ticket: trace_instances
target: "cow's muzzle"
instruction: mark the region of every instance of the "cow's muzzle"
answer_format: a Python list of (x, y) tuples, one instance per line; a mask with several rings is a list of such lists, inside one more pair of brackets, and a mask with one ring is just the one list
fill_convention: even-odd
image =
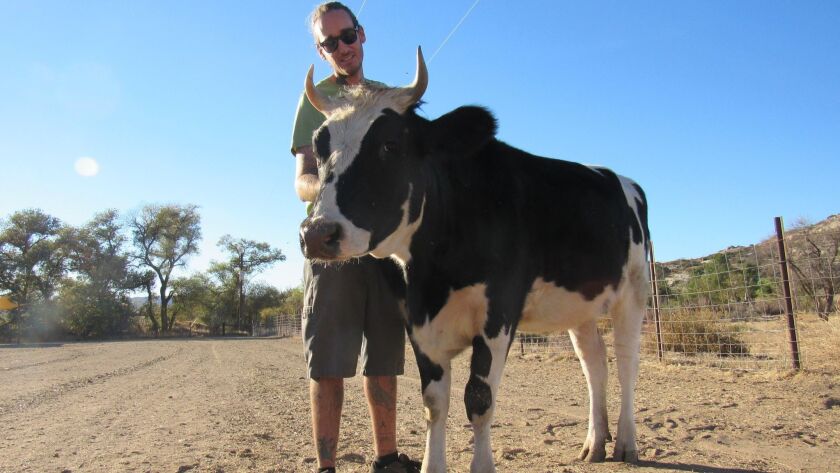
[(340, 248), (340, 241), (343, 232), (339, 223), (327, 221), (322, 218), (308, 218), (301, 223), (300, 234), (300, 242), (302, 251), (306, 258), (322, 260), (332, 260), (337, 258)]

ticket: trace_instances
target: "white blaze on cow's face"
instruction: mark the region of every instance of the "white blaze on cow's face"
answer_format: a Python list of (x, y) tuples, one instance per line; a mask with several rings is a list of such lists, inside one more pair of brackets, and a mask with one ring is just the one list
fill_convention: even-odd
[[(415, 194), (421, 191), (412, 184), (410, 170), (417, 154), (412, 136), (411, 124), (405, 120), (405, 93), (403, 89), (372, 88), (356, 88), (350, 90), (345, 98), (346, 102), (334, 110), (312, 139), (318, 164), (321, 189), (310, 217), (304, 223), (301, 232), (305, 233), (315, 227), (327, 225), (331, 236), (319, 238), (302, 237), (306, 243), (308, 256), (321, 258), (342, 260), (370, 253), (378, 257), (396, 256), (400, 260), (406, 260), (411, 236), (419, 225), (422, 196)], [(311, 247), (323, 241), (328, 242), (330, 247), (325, 252)]]
[(405, 112), (420, 100), (429, 81), (422, 53), (418, 47), (416, 79), (406, 88), (389, 88), (366, 85), (351, 88), (337, 101), (330, 100), (317, 91), (312, 80), (313, 68), (309, 70), (305, 83), (306, 95), (314, 107), (328, 118), (312, 139), (318, 163), (321, 188), (312, 213), (301, 225), (301, 241), (307, 257), (329, 260), (346, 259), (370, 253), (382, 257), (393, 255), (406, 260), (411, 236), (419, 224), (423, 202), (421, 192), (412, 181), (412, 159), (417, 157), (416, 138), (412, 136), (412, 114)]

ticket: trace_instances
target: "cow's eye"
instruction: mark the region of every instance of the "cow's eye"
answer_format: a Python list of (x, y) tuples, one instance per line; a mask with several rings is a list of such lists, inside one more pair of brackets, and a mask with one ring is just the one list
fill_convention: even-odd
[(395, 154), (399, 153), (399, 143), (392, 141), (388, 141), (382, 144), (381, 149), (383, 155), (388, 155)]

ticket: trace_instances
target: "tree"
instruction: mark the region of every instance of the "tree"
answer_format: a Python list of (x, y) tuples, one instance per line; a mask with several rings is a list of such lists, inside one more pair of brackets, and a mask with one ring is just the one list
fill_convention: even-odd
[(293, 318), (300, 319), (303, 306), (303, 297), (304, 293), (302, 287), (296, 287), (287, 289), (279, 293), (279, 304), (265, 307), (260, 309), (259, 312), (261, 322), (265, 322), (268, 317), (275, 316), (290, 316)]
[(65, 253), (60, 235), (62, 226), (61, 221), (37, 209), (27, 209), (12, 214), (7, 221), (0, 222), (0, 293), (4, 293), (18, 306), (10, 311), (9, 324), (17, 326), (18, 340), (20, 336), (20, 325), (33, 303), (47, 301), (51, 299), (65, 273)]
[(23, 307), (37, 299), (49, 299), (54, 293), (65, 272), (65, 260), (59, 237), (62, 226), (60, 221), (38, 209), (29, 209), (13, 213), (7, 222), (0, 223), (0, 290), (6, 291), (13, 301)]
[[(231, 257), (224, 264), (230, 268), (235, 278), (237, 293), (236, 328), (241, 329), (245, 305), (245, 289), (246, 279), (253, 273), (259, 272), (275, 262), (284, 261), (285, 257), (279, 249), (272, 249), (269, 244), (245, 239), (235, 239), (229, 235), (223, 235), (217, 245), (229, 253)], [(256, 320), (252, 317), (252, 327)]]
[(252, 326), (255, 326), (260, 320), (260, 313), (265, 309), (271, 307), (276, 307), (282, 303), (283, 299), (282, 293), (273, 286), (258, 283), (250, 285), (247, 292), (247, 297), (246, 310), (249, 317), (252, 321)]
[(279, 306), (283, 314), (295, 316), (299, 318), (302, 314), (304, 293), (302, 286), (298, 287), (292, 288), (286, 290), (282, 292), (283, 301)]
[(68, 280), (63, 286), (60, 292), (60, 301), (66, 327), (73, 333), (81, 337), (100, 337), (118, 334), (128, 328), (130, 319), (133, 312), (129, 299), (123, 294), (110, 291), (101, 286), (80, 280)]
[(141, 275), (131, 271), (128, 254), (123, 250), (127, 239), (123, 234), (117, 210), (108, 210), (98, 214), (86, 225), (78, 229), (68, 227), (64, 229), (68, 259), (68, 268), (76, 274), (76, 280), (65, 283), (61, 294), (68, 324), (73, 332), (84, 337), (112, 335), (126, 329), (133, 311), (128, 296), (128, 292), (142, 286)]
[(211, 327), (220, 329), (224, 324), (231, 325), (232, 318), (229, 316), (236, 313), (238, 291), (237, 276), (232, 268), (225, 264), (213, 261), (207, 273), (219, 283), (214, 285), (214, 295), (216, 304), (212, 312), (211, 322)]
[(146, 205), (130, 223), (135, 248), (134, 259), (154, 272), (159, 286), (160, 314), (160, 329), (167, 332), (172, 325), (169, 320), (167, 308), (172, 297), (170, 286), (173, 271), (177, 268), (185, 265), (188, 257), (198, 252), (198, 244), (201, 238), (200, 216), (195, 205)]
[(172, 281), (172, 315), (170, 323), (180, 316), (188, 316), (193, 322), (200, 321), (212, 326), (211, 316), (218, 303), (218, 289), (207, 274), (195, 274), (186, 278), (178, 278)]
[(156, 335), (160, 333), (160, 326), (154, 314), (155, 304), (155, 299), (154, 292), (157, 277), (154, 271), (150, 270), (144, 272), (136, 272), (138, 287), (144, 289), (147, 296), (147, 300), (142, 309), (144, 316), (150, 321), (152, 328), (152, 332)]
[(799, 244), (789, 248), (790, 258), (789, 262), (794, 274), (794, 278), (799, 288), (806, 294), (815, 301), (815, 308), (819, 317), (826, 321), (835, 309), (834, 300), (840, 280), (840, 231), (819, 231), (804, 218), (799, 218), (793, 226), (793, 230), (799, 230), (803, 241)]

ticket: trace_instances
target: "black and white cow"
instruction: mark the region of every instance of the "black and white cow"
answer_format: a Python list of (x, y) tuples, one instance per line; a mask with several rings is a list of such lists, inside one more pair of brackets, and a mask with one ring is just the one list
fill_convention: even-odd
[(603, 462), (609, 433), (606, 404), (607, 361), (604, 343), (596, 328), (598, 317), (612, 315), (621, 399), (614, 460), (637, 461), (633, 400), (639, 360), (640, 333), (648, 291), (647, 245), (649, 241), (646, 198), (638, 184), (609, 170), (534, 156), (495, 139), (496, 119), (482, 107), (462, 107), (431, 121), (414, 113), (429, 80), (420, 50), (415, 83), (405, 88), (355, 88), (337, 102), (323, 97), (313, 86), (311, 68), (305, 84), (309, 100), (328, 117), (313, 139), (322, 186), (312, 213), (301, 225), (301, 241), (307, 257), (330, 261), (345, 260), (367, 254), (398, 261), (406, 277), (407, 328), (419, 366), (428, 430), (423, 472), (445, 472), (445, 426), (450, 400), (451, 359), (468, 347), (472, 347), (471, 371), (463, 399), (474, 430), (474, 451), (471, 472), (495, 472), (490, 442), (490, 427), (505, 359), (517, 328), (528, 333), (568, 330), (588, 383), (590, 407), (588, 432), (579, 458)]

